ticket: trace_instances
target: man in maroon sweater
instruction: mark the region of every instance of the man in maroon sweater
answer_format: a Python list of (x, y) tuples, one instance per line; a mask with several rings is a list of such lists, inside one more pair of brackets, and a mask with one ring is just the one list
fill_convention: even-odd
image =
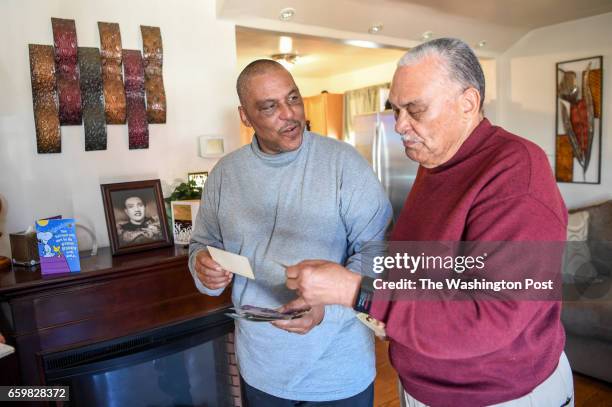
[[(391, 235), (391, 241), (561, 242), (566, 238), (567, 212), (544, 151), (536, 145), (493, 125), (483, 116), (484, 76), (478, 60), (469, 46), (457, 39), (438, 39), (413, 48), (401, 59), (393, 79), (389, 100), (396, 114), (396, 131), (402, 135), (406, 155), (420, 164), (416, 180)], [(365, 311), (385, 325), (390, 344), (390, 359), (402, 382), (406, 403), (411, 406), (558, 406), (573, 405), (573, 387), (570, 367), (563, 351), (565, 336), (560, 320), (561, 301), (418, 301), (414, 300), (382, 301), (367, 296), (362, 277), (332, 262), (309, 260), (287, 268), (287, 286), (298, 291), (300, 298), (287, 307), (326, 304), (339, 304)], [(523, 266), (524, 271), (558, 263), (537, 260)]]

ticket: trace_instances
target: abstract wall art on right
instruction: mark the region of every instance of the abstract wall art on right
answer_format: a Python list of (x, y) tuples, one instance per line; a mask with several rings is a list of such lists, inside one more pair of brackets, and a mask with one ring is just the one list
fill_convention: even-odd
[(558, 182), (597, 184), (601, 183), (601, 164), (602, 120), (603, 60), (602, 56), (586, 58), (556, 63), (556, 133), (555, 174)]

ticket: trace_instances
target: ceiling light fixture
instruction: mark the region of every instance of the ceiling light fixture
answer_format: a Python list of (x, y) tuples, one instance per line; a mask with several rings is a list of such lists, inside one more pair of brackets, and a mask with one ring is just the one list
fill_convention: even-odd
[(292, 20), (295, 15), (295, 11), (296, 12), (294, 8), (289, 7), (281, 10), (279, 15), (279, 19), (282, 21), (288, 21)]
[(373, 49), (377, 48), (381, 48), (381, 46), (375, 42), (362, 40), (346, 40), (343, 42), (347, 45), (365, 48), (371, 48)]
[(298, 55), (294, 53), (281, 53), (277, 54), (271, 55), (271, 58), (279, 63), (288, 70), (291, 69), (298, 60)]
[(382, 31), (383, 27), (383, 24), (375, 24), (371, 25), (368, 31), (371, 34), (376, 34)]
[(482, 41), (478, 42), (477, 46), (480, 48), (482, 48), (486, 46), (487, 42), (484, 40), (480, 40)]
[(292, 44), (292, 38), (287, 36), (283, 36), (279, 37), (279, 53), (284, 54), (289, 53), (291, 52), (293, 47)]
[(433, 36), (433, 32), (431, 31), (425, 31), (421, 36), (421, 40), (426, 41), (430, 40)]

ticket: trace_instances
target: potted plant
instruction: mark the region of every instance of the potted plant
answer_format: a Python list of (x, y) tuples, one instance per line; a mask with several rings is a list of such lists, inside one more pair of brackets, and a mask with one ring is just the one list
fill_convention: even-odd
[(202, 191), (201, 187), (196, 186), (195, 180), (180, 183), (174, 190), (169, 197), (164, 200), (169, 204), (171, 224), (175, 244), (188, 245), (197, 213), (199, 208)]

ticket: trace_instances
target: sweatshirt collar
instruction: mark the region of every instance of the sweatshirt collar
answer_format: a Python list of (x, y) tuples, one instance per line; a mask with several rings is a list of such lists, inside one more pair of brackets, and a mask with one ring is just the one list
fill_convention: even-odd
[(312, 136), (304, 129), (302, 142), (296, 150), (274, 154), (269, 154), (262, 151), (259, 144), (256, 134), (252, 137), (251, 148), (256, 157), (257, 157), (266, 164), (272, 166), (284, 166), (289, 164), (295, 160), (300, 154), (303, 149), (306, 148), (305, 145), (309, 144)]

